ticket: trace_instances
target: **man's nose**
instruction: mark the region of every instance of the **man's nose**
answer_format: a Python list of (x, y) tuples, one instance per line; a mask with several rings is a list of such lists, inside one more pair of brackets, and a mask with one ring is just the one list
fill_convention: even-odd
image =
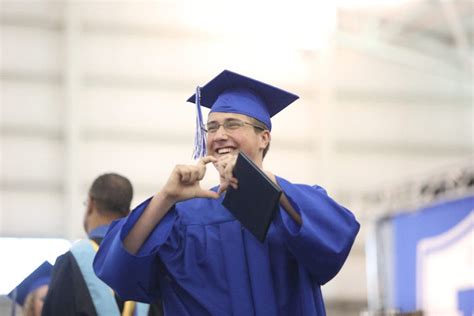
[(227, 138), (228, 135), (226, 130), (223, 125), (220, 125), (216, 132), (215, 133), (215, 138), (219, 139), (226, 138)]

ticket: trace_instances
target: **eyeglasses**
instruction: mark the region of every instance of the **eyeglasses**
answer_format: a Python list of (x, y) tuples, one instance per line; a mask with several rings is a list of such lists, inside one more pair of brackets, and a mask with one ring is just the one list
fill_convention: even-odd
[(248, 125), (252, 126), (261, 130), (265, 130), (265, 128), (254, 124), (237, 119), (228, 119), (223, 122), (224, 123), (219, 123), (214, 121), (207, 123), (206, 129), (203, 129), (207, 132), (211, 134), (216, 133), (220, 127), (221, 126), (225, 127), (224, 128), (227, 132), (231, 132), (236, 130), (244, 126), (244, 125)]

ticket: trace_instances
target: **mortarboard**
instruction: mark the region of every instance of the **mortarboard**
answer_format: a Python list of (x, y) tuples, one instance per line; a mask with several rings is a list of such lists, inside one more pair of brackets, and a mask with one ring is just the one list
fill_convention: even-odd
[(26, 297), (32, 292), (41, 286), (49, 284), (52, 270), (53, 266), (47, 261), (42, 264), (28, 276), (14, 289), (8, 294), (8, 298), (9, 297), (23, 307)]
[[(271, 131), (271, 118), (300, 97), (291, 93), (270, 85), (225, 69), (213, 79), (201, 88), (198, 87), (196, 93), (186, 101), (196, 103), (198, 112), (197, 119), (197, 129), (196, 138), (202, 135), (201, 131), (203, 127), (202, 118), (199, 105), (210, 108), (212, 112), (219, 112), (243, 114), (254, 118), (262, 122)], [(206, 143), (201, 140), (194, 143), (198, 145), (201, 146)], [(199, 151), (205, 153), (205, 149)]]

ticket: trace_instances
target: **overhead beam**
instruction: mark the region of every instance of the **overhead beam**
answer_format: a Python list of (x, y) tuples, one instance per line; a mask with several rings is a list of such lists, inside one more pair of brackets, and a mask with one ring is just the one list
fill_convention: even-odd
[(378, 40), (369, 39), (355, 35), (346, 32), (338, 31), (335, 36), (336, 43), (344, 47), (350, 48), (362, 51), (362, 52), (393, 63), (408, 67), (426, 74), (431, 74), (440, 77), (451, 79), (465, 75), (464, 69), (460, 69), (457, 65), (415, 51), (404, 47), (398, 46)]
[(474, 66), (474, 58), (472, 57), (472, 53), (469, 48), (468, 40), (466, 34), (463, 29), (458, 13), (454, 7), (452, 0), (439, 0), (443, 13), (447, 21), (450, 30), (455, 40), (456, 50), (461, 61), (466, 67), (472, 71)]

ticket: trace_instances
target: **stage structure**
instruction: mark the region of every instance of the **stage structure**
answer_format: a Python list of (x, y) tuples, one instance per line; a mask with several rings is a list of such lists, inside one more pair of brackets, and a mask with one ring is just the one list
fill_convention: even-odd
[(409, 181), (373, 194), (372, 199), (372, 207), (376, 207), (378, 201), (380, 211), (374, 219), (366, 242), (369, 312), (398, 311), (402, 313), (419, 312), (426, 316), (435, 315), (453, 315), (472, 316), (474, 309), (474, 167), (471, 161), (460, 164), (416, 180)]

